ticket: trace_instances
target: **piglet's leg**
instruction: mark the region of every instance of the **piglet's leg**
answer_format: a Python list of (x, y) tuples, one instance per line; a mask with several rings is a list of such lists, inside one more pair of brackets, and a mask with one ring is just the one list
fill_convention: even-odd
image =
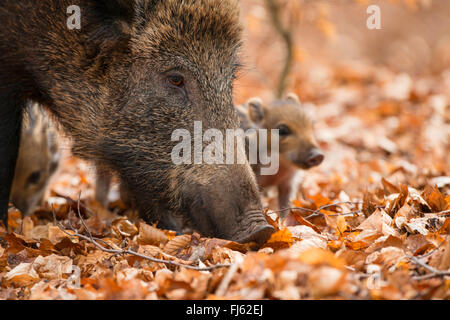
[[(295, 173), (288, 178), (283, 180), (278, 186), (278, 205), (280, 210), (292, 207), (292, 200), (296, 199), (298, 188), (301, 181), (299, 174)], [(285, 210), (280, 212), (280, 217), (283, 218), (287, 216), (290, 210)]]

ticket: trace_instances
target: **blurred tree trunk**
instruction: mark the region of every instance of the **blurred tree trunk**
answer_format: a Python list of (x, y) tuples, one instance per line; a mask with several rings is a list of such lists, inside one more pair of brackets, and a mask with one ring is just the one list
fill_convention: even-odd
[(277, 90), (276, 94), (278, 98), (282, 97), (286, 89), (286, 85), (288, 76), (293, 62), (293, 45), (292, 34), (290, 29), (285, 27), (281, 21), (280, 6), (278, 0), (265, 0), (267, 7), (268, 11), (270, 14), (273, 26), (282, 39), (285, 44), (286, 54), (284, 63), (278, 83)]

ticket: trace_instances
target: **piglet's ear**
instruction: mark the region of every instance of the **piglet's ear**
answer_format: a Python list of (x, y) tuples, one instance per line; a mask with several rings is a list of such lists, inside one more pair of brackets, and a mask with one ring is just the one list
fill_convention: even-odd
[(286, 99), (295, 103), (301, 104), (300, 100), (297, 94), (296, 94), (292, 92), (287, 95)]
[(248, 107), (248, 113), (251, 121), (252, 121), (257, 124), (261, 122), (262, 121), (264, 117), (263, 104), (262, 100), (259, 97), (255, 97), (250, 99), (246, 103)]

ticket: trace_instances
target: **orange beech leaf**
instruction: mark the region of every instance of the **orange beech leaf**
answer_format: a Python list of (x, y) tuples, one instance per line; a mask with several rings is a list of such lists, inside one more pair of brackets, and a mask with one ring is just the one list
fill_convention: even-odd
[(397, 228), (401, 229), (411, 218), (415, 217), (414, 210), (414, 208), (409, 205), (407, 203), (401, 207), (395, 214), (393, 219), (393, 223)]
[(405, 242), (408, 250), (412, 252), (414, 254), (415, 252), (419, 252), (421, 247), (427, 246), (430, 242), (424, 235), (420, 234), (414, 234), (416, 235), (411, 235), (407, 238)]
[(447, 241), (446, 246), (444, 250), (443, 256), (440, 264), (439, 269), (444, 270), (448, 270), (450, 267), (450, 237), (447, 237)]
[(438, 232), (441, 234), (450, 234), (450, 217), (447, 217)]
[(8, 210), (8, 227), (14, 230), (19, 227), (22, 221), (22, 215), (20, 211), (16, 209), (12, 208)]
[(302, 200), (296, 199), (292, 201), (293, 205), (300, 208), (310, 208), (312, 204), (311, 202), (304, 201)]
[(397, 211), (403, 207), (408, 196), (408, 190), (407, 186), (401, 185), (400, 187), (400, 191), (399, 193), (391, 194), (390, 195), (386, 197), (386, 203), (385, 210), (391, 217), (394, 216)]
[[(71, 234), (75, 233), (71, 230), (65, 231), (65, 232), (60, 229), (59, 227), (50, 225), (49, 227), (48, 225), (48, 240), (49, 240), (55, 245), (63, 240), (63, 239), (68, 237), (67, 233)], [(77, 243), (79, 239), (75, 237), (71, 237), (70, 239), (73, 243)]]
[(450, 195), (447, 195), (445, 198), (446, 204), (447, 202), (447, 206), (449, 209), (450, 205)]
[(316, 194), (314, 195), (309, 197), (314, 203), (316, 206), (318, 208), (325, 205), (331, 204), (332, 202), (330, 199), (325, 197), (320, 194)]
[(114, 220), (111, 224), (111, 228), (113, 233), (118, 236), (121, 237), (134, 237), (139, 231), (137, 227), (127, 219), (125, 218), (121, 218)]
[(328, 247), (329, 247), (334, 250), (337, 250), (341, 248), (342, 246), (343, 241), (341, 240), (332, 240), (328, 242)]
[(440, 233), (438, 232), (430, 232), (426, 235), (426, 239), (432, 243), (433, 243), (435, 247), (436, 247), (443, 243), (446, 239), (445, 235), (438, 234)]
[(383, 242), (383, 247), (387, 247), (391, 246), (400, 248), (402, 249), (406, 247), (406, 246), (404, 242), (405, 239), (404, 238), (400, 238), (392, 235), (389, 235)]
[(422, 194), (422, 196), (429, 205), (434, 211), (434, 212), (438, 212), (446, 210), (448, 206), (447, 202), (444, 196), (442, 195), (437, 187), (431, 187), (428, 184)]
[(294, 206), (298, 207), (302, 207), (303, 203), (300, 201), (296, 199), (291, 202), (295, 205)]
[(177, 232), (176, 231), (168, 230), (162, 230), (166, 235), (169, 240), (170, 240), (174, 239), (177, 235)]
[(280, 216), (276, 213), (271, 211), (267, 209), (265, 211), (265, 216), (268, 223), (275, 228), (276, 231), (278, 231), (280, 227)]
[(23, 250), (29, 248), (27, 249), (35, 250), (30, 248), (31, 246), (35, 245), (39, 242), (38, 241), (32, 240), (28, 240), (22, 236), (19, 235), (14, 233), (10, 233), (5, 235), (4, 238), (7, 242), (8, 245), (7, 250), (10, 253), (12, 253), (16, 254)]
[(305, 225), (311, 228), (315, 231), (320, 234), (321, 233), (319, 229), (313, 224), (308, 221), (302, 217), (301, 213), (295, 210), (294, 210), (290, 212), (295, 218), (298, 223), (302, 225)]
[(175, 256), (179, 254), (190, 244), (192, 236), (188, 234), (184, 234), (176, 237), (168, 242), (166, 244), (164, 247), (164, 251), (169, 254), (171, 255), (175, 255)]
[[(61, 240), (61, 241), (54, 245), (54, 246), (60, 253), (64, 255), (79, 254), (86, 254), (84, 245), (76, 242), (79, 240), (73, 240), (67, 237), (66, 237)], [(108, 239), (102, 239), (105, 241)]]
[(400, 113), (401, 109), (401, 105), (398, 102), (394, 101), (382, 101), (375, 110), (377, 114), (378, 114), (382, 117), (385, 117), (394, 116)]
[(350, 229), (350, 227), (347, 223), (345, 217), (345, 216), (340, 215), (338, 216), (337, 217), (337, 234), (339, 235), (343, 235), (343, 233)]
[(5, 283), (16, 286), (29, 286), (35, 283), (40, 281), (40, 277), (34, 268), (32, 263), (21, 263), (9, 272), (5, 274), (4, 279)]
[(162, 245), (166, 244), (169, 240), (166, 234), (161, 230), (147, 224), (143, 222), (139, 222), (139, 232), (137, 240), (139, 244), (158, 245)]
[(287, 228), (284, 228), (272, 234), (270, 238), (265, 244), (263, 247), (270, 247), (274, 249), (286, 248), (291, 246), (293, 242), (293, 239), (291, 231)]
[(43, 252), (43, 257), (52, 253), (56, 253), (56, 249), (52, 242), (50, 240), (46, 239), (41, 239), (40, 242), (39, 250), (42, 252)]
[(408, 204), (415, 206), (421, 209), (428, 210), (432, 211), (432, 209), (429, 205), (424, 199), (419, 191), (411, 187), (408, 188), (409, 191)]
[(287, 250), (292, 253), (299, 253), (311, 248), (323, 248), (323, 249), (327, 247), (327, 237), (320, 234), (316, 232), (311, 228), (307, 226), (303, 225), (298, 225), (294, 226), (289, 226), (288, 228), (291, 232), (294, 242), (292, 246)]
[(299, 260), (304, 263), (314, 265), (318, 265), (322, 264), (329, 265), (336, 268), (345, 268), (345, 262), (342, 258), (338, 258), (331, 252), (323, 249), (317, 248), (311, 248), (301, 253), (298, 257)]
[(311, 292), (314, 297), (317, 298), (325, 297), (331, 295), (337, 294), (344, 284), (347, 276), (346, 270), (342, 270), (335, 268), (327, 266), (322, 266), (313, 270), (309, 276), (308, 283), (311, 287)]
[(385, 179), (383, 178), (381, 179), (382, 185), (384, 189), (385, 194), (388, 195), (394, 193), (400, 193), (400, 192), (399, 188), (394, 185)]
[(366, 217), (370, 215), (376, 210), (376, 206), (374, 202), (373, 195), (366, 190), (364, 193), (363, 203), (363, 207), (362, 209)]
[(30, 235), (34, 228), (34, 222), (30, 216), (27, 216), (23, 219), (22, 224), (22, 228), (21, 233), (25, 236), (29, 238), (31, 237)]
[(344, 241), (346, 247), (356, 251), (367, 248), (369, 245), (369, 244), (363, 241)]
[(363, 251), (348, 250), (347, 248), (337, 252), (336, 255), (339, 258), (344, 259), (347, 265), (352, 267), (356, 269), (354, 270), (361, 271), (365, 266), (365, 261), (368, 254)]

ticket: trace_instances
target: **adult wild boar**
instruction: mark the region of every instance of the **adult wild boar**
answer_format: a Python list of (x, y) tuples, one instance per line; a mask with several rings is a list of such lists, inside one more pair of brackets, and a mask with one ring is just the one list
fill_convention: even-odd
[[(18, 148), (22, 110), (27, 100), (35, 101), (45, 106), (73, 140), (74, 153), (116, 173), (129, 191), (142, 217), (148, 221), (159, 221), (163, 225), (175, 219), (164, 217), (177, 216), (187, 225), (207, 236), (222, 237), (242, 242), (251, 241), (264, 242), (274, 230), (265, 220), (255, 178), (248, 163), (243, 165), (174, 165), (169, 154), (176, 143), (171, 141), (172, 131), (181, 128), (193, 130), (194, 121), (202, 121), (203, 129), (214, 128), (224, 131), (228, 128), (239, 128), (239, 123), (232, 104), (232, 80), (238, 61), (241, 32), (238, 0), (21, 0), (2, 0), (0, 4), (0, 119), (0, 213), (5, 216)], [(81, 28), (71, 30), (67, 23), (69, 6), (77, 6), (81, 13)]]

